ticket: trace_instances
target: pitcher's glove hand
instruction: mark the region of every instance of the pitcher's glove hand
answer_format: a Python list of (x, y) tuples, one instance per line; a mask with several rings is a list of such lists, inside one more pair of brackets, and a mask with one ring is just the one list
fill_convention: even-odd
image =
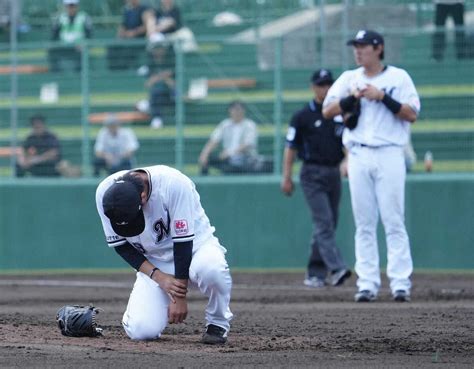
[(66, 305), (59, 309), (56, 316), (56, 320), (61, 332), (64, 336), (75, 337), (94, 337), (102, 335), (102, 328), (98, 327), (96, 321), (96, 314), (98, 314), (100, 310), (92, 306), (82, 306), (78, 305), (70, 306)]
[(351, 111), (344, 112), (343, 117), (343, 121), (345, 126), (351, 130), (353, 130), (357, 126), (359, 115), (360, 117), (361, 108), (360, 99), (357, 99)]

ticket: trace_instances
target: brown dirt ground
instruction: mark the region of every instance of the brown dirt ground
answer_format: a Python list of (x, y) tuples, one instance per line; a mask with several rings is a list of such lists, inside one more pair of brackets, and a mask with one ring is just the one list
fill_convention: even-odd
[[(189, 316), (185, 324), (169, 326), (160, 340), (135, 342), (128, 339), (122, 329), (120, 322), (134, 278), (133, 272), (106, 275), (0, 276), (0, 368), (61, 368), (216, 367), (258, 367), (384, 368), (474, 368), (474, 274), (416, 274), (413, 279), (412, 303), (392, 303), (387, 287), (383, 288), (377, 302), (367, 304), (353, 303), (355, 280), (353, 276), (343, 287), (312, 289), (302, 286), (302, 273), (233, 273), (234, 285), (231, 307), (235, 315), (227, 345), (218, 347), (200, 344), (199, 340), (204, 328), (204, 311), (206, 300), (196, 291), (191, 291), (189, 298)], [(90, 301), (104, 310), (97, 318), (105, 333), (101, 338), (71, 338), (62, 336), (55, 324), (55, 315), (58, 308), (66, 304), (88, 304)]]

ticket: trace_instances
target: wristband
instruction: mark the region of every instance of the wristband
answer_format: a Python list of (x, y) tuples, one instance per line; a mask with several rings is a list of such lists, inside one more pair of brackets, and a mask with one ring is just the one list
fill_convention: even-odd
[(355, 96), (354, 95), (350, 95), (346, 97), (341, 99), (340, 98), (339, 104), (342, 111), (345, 112), (352, 111), (357, 100)]
[(160, 269), (156, 267), (154, 268), (153, 269), (149, 275), (149, 277), (151, 280), (153, 276), (156, 271)]
[(384, 96), (381, 101), (393, 114), (397, 114), (400, 112), (402, 105), (402, 104), (395, 100), (389, 95), (386, 93), (385, 92)]

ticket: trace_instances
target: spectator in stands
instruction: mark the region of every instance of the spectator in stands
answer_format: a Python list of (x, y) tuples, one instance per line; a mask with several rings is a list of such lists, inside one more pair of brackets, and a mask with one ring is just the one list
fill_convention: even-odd
[(455, 25), (455, 36), (456, 54), (458, 59), (462, 59), (466, 57), (466, 52), (467, 48), (464, 27), (464, 15), (465, 9), (464, 4), (464, 0), (434, 0), (435, 6), (435, 31), (433, 35), (433, 40), (432, 55), (434, 60), (439, 61), (443, 60), (446, 42), (446, 29), (445, 24), (449, 16), (452, 17)]
[[(143, 39), (146, 35), (145, 18), (145, 13), (148, 9), (146, 6), (142, 5), (140, 0), (126, 0), (122, 18), (122, 22), (119, 27), (117, 33), (117, 37), (123, 40)], [(138, 57), (144, 48), (142, 45), (113, 45), (108, 48), (108, 64), (110, 69), (119, 69), (136, 68), (137, 66)]]
[(151, 43), (164, 41), (166, 35), (175, 32), (182, 27), (181, 20), (180, 9), (175, 5), (174, 0), (161, 0), (159, 8), (155, 11), (149, 11), (146, 15), (146, 33)]
[(122, 127), (121, 124), (112, 113), (104, 122), (105, 127), (100, 130), (97, 137), (95, 145), (94, 175), (99, 176), (102, 169), (106, 170), (109, 175), (121, 170), (131, 169), (133, 160), (135, 153), (139, 147), (139, 143), (135, 134), (131, 128)]
[(52, 41), (60, 41), (64, 45), (49, 48), (49, 56), (50, 66), (52, 71), (59, 71), (64, 69), (64, 60), (72, 63), (75, 70), (79, 71), (81, 67), (81, 48), (80, 43), (85, 39), (91, 38), (92, 34), (92, 22), (89, 16), (84, 12), (79, 10), (79, 0), (63, 0), (65, 11), (60, 14), (53, 27)]
[(23, 177), (27, 174), (38, 176), (54, 177), (60, 175), (57, 166), (61, 159), (61, 155), (60, 144), (56, 136), (47, 129), (46, 125), (46, 121), (44, 117), (40, 115), (33, 115), (30, 120), (32, 131), (27, 137), (21, 148), (20, 152), (17, 158), (17, 162), (16, 169), (18, 177)]
[[(234, 101), (229, 104), (228, 111), (229, 117), (225, 119), (215, 128), (200, 155), (198, 160), (202, 175), (207, 175), (209, 171), (209, 167), (214, 167), (225, 173), (249, 173), (268, 172), (272, 170), (272, 166), (259, 155), (257, 151), (258, 134), (257, 127), (254, 121), (246, 118), (246, 110), (244, 104), (240, 101)], [(217, 155), (212, 155), (213, 152), (220, 144), (222, 145), (222, 151)]]
[(150, 127), (156, 129), (160, 129), (164, 124), (162, 112), (164, 107), (174, 105), (175, 89), (175, 54), (172, 46), (169, 42), (155, 44), (148, 52), (149, 61), (147, 66), (142, 66), (138, 72), (146, 77), (145, 86), (149, 90), (148, 106), (144, 110), (150, 114), (151, 118)]

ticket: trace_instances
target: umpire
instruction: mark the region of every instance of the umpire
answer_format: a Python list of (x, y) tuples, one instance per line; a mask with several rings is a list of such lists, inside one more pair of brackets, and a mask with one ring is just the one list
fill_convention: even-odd
[(307, 268), (307, 273), (304, 284), (310, 287), (322, 287), (328, 284), (334, 286), (340, 285), (351, 275), (351, 271), (347, 269), (335, 240), (335, 233), (338, 217), (338, 210), (341, 194), (341, 175), (339, 167), (345, 167), (342, 139), (343, 126), (341, 117), (332, 119), (324, 119), (322, 115), (322, 103), (330, 87), (334, 81), (331, 72), (325, 69), (319, 69), (311, 76), (311, 87), (315, 97), (302, 109), (293, 115), (287, 134), (283, 162), (283, 178), (281, 184), (281, 191), (290, 197), (294, 189), (294, 184), (292, 180), (292, 168), (296, 156), (301, 159), (303, 163), (300, 174), (300, 182), (312, 214), (313, 226), (313, 232), (311, 244), (311, 253)]

